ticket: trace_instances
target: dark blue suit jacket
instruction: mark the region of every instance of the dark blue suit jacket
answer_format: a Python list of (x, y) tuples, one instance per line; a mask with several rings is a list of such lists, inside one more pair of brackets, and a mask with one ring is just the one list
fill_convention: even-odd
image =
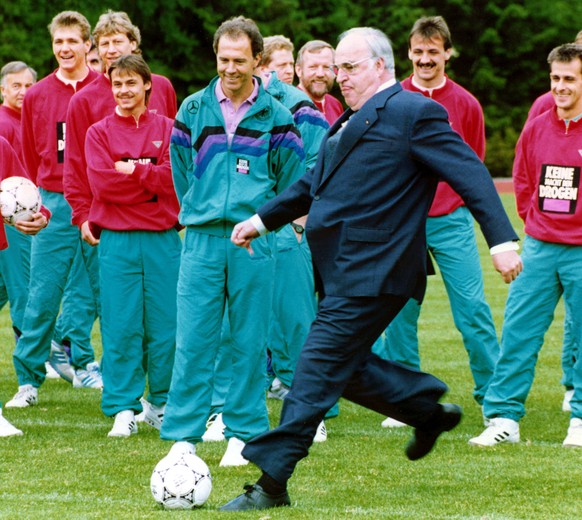
[[(357, 112), (347, 110), (330, 130), (323, 141), (316, 166), (281, 194), (259, 209), (258, 213), (268, 230), (272, 230), (305, 214), (309, 214), (306, 229), (314, 263), (323, 285), (323, 294), (349, 297), (391, 294), (422, 299), (426, 285), (426, 248), (425, 223), (439, 177), (445, 180), (459, 193), (478, 222), (490, 246), (518, 239), (505, 212), (488, 171), (476, 155), (451, 128), (446, 111), (441, 105), (419, 94), (406, 91), (398, 84), (376, 94)], [(348, 120), (332, 157), (325, 158), (326, 142)]]

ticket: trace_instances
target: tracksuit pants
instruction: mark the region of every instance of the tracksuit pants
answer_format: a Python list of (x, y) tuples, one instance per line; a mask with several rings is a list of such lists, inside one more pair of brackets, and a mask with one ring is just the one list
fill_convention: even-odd
[[(23, 318), (22, 334), (16, 346), (13, 356), (14, 363), (19, 385), (30, 384), (38, 388), (45, 379), (45, 362), (49, 356), (51, 342), (64, 291), (77, 250), (83, 245), (78, 227), (71, 225), (71, 209), (62, 193), (48, 191), (40, 188), (43, 204), (53, 213), (48, 227), (32, 238), (31, 247), (29, 294)], [(92, 285), (94, 292), (98, 295), (98, 286)], [(98, 280), (95, 272), (91, 280)]]
[(30, 268), (31, 236), (22, 233), (12, 226), (4, 225), (9, 246), (8, 248), (0, 251), (0, 271), (5, 291), (5, 300), (2, 300), (2, 307), (6, 302), (10, 302), (10, 313), (13, 326), (20, 331), (22, 331), (24, 313), (28, 296), (28, 291)]
[(193, 228), (187, 228), (183, 247), (178, 286), (178, 309), (176, 353), (171, 385), (161, 435), (163, 439), (199, 442), (205, 431), (205, 425), (211, 409), (215, 360), (220, 343), (225, 305), (228, 300), (228, 316), (231, 327), (230, 360), (233, 374), (223, 412), (226, 438), (236, 437), (244, 442), (269, 429), (265, 391), (266, 343), (273, 292), (274, 268), (274, 236), (269, 235), (253, 240), (254, 255), (230, 242), (230, 232), (217, 236), (203, 233)]
[[(579, 345), (582, 338), (582, 316), (580, 312), (582, 305), (582, 246), (543, 242), (526, 235), (522, 249), (523, 272), (510, 284), (503, 325), (500, 356), (497, 362), (492, 380), (483, 402), (483, 410), (486, 417), (502, 417), (519, 421), (525, 414), (525, 402), (533, 381), (539, 352), (543, 345), (544, 337), (553, 320), (554, 312), (559, 300), (563, 295), (570, 322), (570, 333)], [(582, 418), (582, 361), (578, 358), (573, 368), (572, 377), (574, 392), (571, 404), (573, 418)]]
[[(176, 292), (180, 260), (181, 242), (178, 232), (172, 229), (165, 231), (119, 231), (103, 230), (100, 240), (99, 249), (102, 313), (101, 323), (103, 354), (101, 367), (104, 387), (102, 398), (102, 409), (105, 415), (112, 416), (123, 410), (143, 411), (140, 401), (146, 386), (146, 372), (149, 391), (147, 400), (158, 407), (166, 403), (174, 360), (176, 325)], [(147, 367), (144, 371), (144, 353), (147, 357)]]
[(273, 316), (269, 333), (268, 347), (271, 352), (272, 367), (277, 377), (287, 386), (291, 386), (295, 369), (300, 352), (316, 314), (316, 301), (311, 254), (305, 236), (299, 243), (291, 226), (286, 226), (277, 233), (277, 251), (275, 277), (275, 287), (273, 307)]
[[(54, 336), (55, 341), (60, 344), (66, 341), (70, 344), (71, 363), (75, 368), (84, 368), (96, 359), (91, 341), (91, 334), (94, 323), (100, 312), (98, 296), (93, 289), (87, 267), (88, 263), (92, 273), (98, 274), (98, 247), (93, 247), (83, 241), (79, 246), (73, 261), (62, 299), (61, 311), (57, 319)], [(98, 286), (98, 277), (94, 283)]]

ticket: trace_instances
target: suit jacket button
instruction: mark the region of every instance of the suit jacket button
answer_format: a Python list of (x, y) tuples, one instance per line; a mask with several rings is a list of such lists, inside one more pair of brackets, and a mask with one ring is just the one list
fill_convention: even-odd
[(316, 200), (316, 201), (320, 200), (320, 196), (316, 195), (315, 197), (314, 195), (314, 200)]

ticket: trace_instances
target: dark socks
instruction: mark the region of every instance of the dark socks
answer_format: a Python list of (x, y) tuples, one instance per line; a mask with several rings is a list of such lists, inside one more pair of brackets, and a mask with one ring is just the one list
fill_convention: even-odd
[(267, 494), (272, 495), (278, 495), (283, 494), (286, 490), (286, 484), (282, 484), (274, 479), (264, 471), (262, 475), (257, 482)]

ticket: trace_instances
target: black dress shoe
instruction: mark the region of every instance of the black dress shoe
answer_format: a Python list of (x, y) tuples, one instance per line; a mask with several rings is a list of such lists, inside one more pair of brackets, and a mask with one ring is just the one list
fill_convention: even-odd
[(266, 493), (260, 485), (256, 484), (252, 485), (248, 484), (244, 486), (245, 493), (240, 495), (221, 507), (219, 511), (240, 511), (259, 510), (285, 506), (290, 506), (290, 499), (287, 491), (277, 495), (273, 495)]
[(416, 428), (413, 436), (406, 448), (406, 455), (411, 460), (417, 460), (425, 456), (431, 451), (440, 435), (444, 432), (454, 429), (460, 422), (462, 415), (462, 408), (456, 405), (447, 403), (442, 405), (442, 411), (440, 416), (432, 427), (428, 429), (422, 429)]

